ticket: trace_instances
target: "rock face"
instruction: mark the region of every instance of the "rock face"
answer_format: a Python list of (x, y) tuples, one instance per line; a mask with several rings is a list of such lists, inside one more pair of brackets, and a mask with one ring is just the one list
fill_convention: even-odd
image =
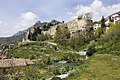
[(63, 25), (61, 22), (60, 24), (53, 26), (52, 25), (48, 31), (43, 31), (43, 34), (47, 34), (52, 36), (54, 39), (54, 36), (56, 32), (57, 27)]
[(71, 21), (67, 23), (67, 27), (69, 28), (71, 34), (72, 34), (78, 30), (78, 24), (76, 20), (72, 20), (74, 21)]
[(81, 31), (85, 30), (87, 27), (90, 27), (90, 24), (93, 22), (90, 20), (84, 19), (82, 19), (78, 20), (80, 19), (75, 19), (75, 20), (68, 22), (67, 25), (70, 31), (71, 35), (72, 35), (76, 32), (80, 30)]
[(47, 31), (43, 31), (43, 34), (47, 34), (53, 36), (55, 35), (56, 31), (57, 25), (55, 26), (51, 26), (51, 28)]
[(54, 37), (54, 34), (55, 36), (57, 26), (63, 25), (63, 24), (67, 26), (70, 32), (71, 36), (72, 36), (78, 31), (82, 31), (86, 29), (88, 27), (92, 27), (90, 26), (92, 22), (92, 20), (84, 19), (76, 19), (74, 20), (73, 20), (67, 23), (63, 23), (53, 26), (52, 25), (48, 31), (43, 31), (44, 34), (48, 34)]

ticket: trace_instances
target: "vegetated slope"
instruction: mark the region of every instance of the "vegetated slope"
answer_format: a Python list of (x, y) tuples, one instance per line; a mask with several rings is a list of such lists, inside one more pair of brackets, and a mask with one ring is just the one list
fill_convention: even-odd
[(111, 23), (110, 28), (98, 41), (98, 45), (96, 46), (100, 46), (102, 47), (97, 47), (97, 52), (102, 54), (107, 53), (107, 54), (120, 55), (120, 23), (115, 23), (117, 24), (112, 24)]
[[(35, 42), (27, 43), (23, 45), (19, 46), (14, 50), (10, 50), (9, 55), (10, 56), (18, 58), (25, 58), (30, 59), (34, 61), (35, 61), (35, 65), (28, 66), (27, 65), (23, 71), (22, 75), (24, 76), (19, 76), (19, 77), (15, 75), (12, 79), (14, 78), (26, 80), (28, 79), (32, 80), (47, 79), (58, 74), (60, 74), (60, 72), (66, 72), (72, 69), (76, 69), (77, 66), (81, 65), (82, 62), (78, 59), (81, 58), (85, 57), (83, 56), (78, 55), (80, 54), (70, 53), (72, 52), (63, 51), (63, 48), (57, 44), (54, 43), (54, 45), (52, 42), (42, 41), (43, 42), (37, 41), (39, 42)], [(74, 66), (64, 65), (55, 67), (53, 66), (54, 67), (50, 66), (57, 62), (59, 62), (60, 61), (66, 61), (69, 63), (67, 64), (72, 63), (76, 63), (76, 66), (72, 65)]]
[[(52, 59), (50, 60), (60, 60), (68, 56), (69, 55), (73, 56), (71, 55), (73, 54), (74, 55), (76, 54), (72, 53), (68, 50), (63, 49), (61, 46), (52, 44), (52, 41), (51, 43), (46, 41), (41, 41), (43, 42), (37, 41), (39, 42), (35, 42), (27, 43), (23, 45), (19, 46), (14, 50), (10, 50), (9, 52), (9, 56), (11, 57), (18, 58), (33, 59), (39, 59), (44, 60), (49, 57), (50, 58)], [(64, 54), (65, 53), (67, 54)]]
[(20, 79), (27, 80), (27, 79), (34, 80), (38, 80), (44, 78), (48, 78), (54, 75), (53, 74), (52, 72), (54, 72), (47, 69), (47, 65), (50, 65), (53, 61), (54, 60), (58, 60), (62, 58), (60, 55), (62, 53), (57, 52), (59, 53), (55, 52), (54, 47), (51, 47), (50, 49), (50, 46), (53, 46), (48, 44), (43, 42), (33, 42), (31, 43), (27, 43), (23, 45), (19, 46), (15, 50), (11, 50), (9, 53), (9, 57), (10, 56), (18, 58), (23, 58), (30, 59), (35, 61), (35, 65), (31, 66), (26, 66), (24, 70), (23, 71), (22, 75), (25, 75), (23, 76), (13, 76), (15, 77), (11, 79), (13, 79), (16, 78), (22, 80)]
[(120, 67), (119, 69), (120, 64), (120, 60), (119, 56), (116, 56), (108, 54), (94, 54), (96, 55), (92, 56), (89, 62), (85, 63), (80, 67), (79, 66), (79, 70), (75, 73), (71, 75), (71, 76), (64, 80), (119, 80), (120, 78)]
[(24, 45), (19, 46), (18, 48), (12, 51), (11, 49), (10, 54), (12, 57), (26, 58), (33, 58), (37, 59), (43, 57), (43, 59), (46, 55), (46, 57), (50, 54), (54, 54), (55, 52), (54, 47), (52, 48), (49, 47), (51, 46), (46, 43), (38, 42), (33, 42), (31, 43), (27, 43)]

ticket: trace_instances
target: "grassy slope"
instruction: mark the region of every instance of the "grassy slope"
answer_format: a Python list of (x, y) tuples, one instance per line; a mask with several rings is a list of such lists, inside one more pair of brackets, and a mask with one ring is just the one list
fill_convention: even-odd
[(83, 64), (79, 69), (81, 69), (75, 73), (74, 76), (72, 76), (66, 79), (67, 80), (120, 80), (120, 67), (119, 69), (120, 65), (120, 60), (119, 56), (115, 56), (106, 54), (96, 54), (90, 59), (89, 63), (87, 63)]
[(36, 57), (35, 58), (35, 59), (39, 59), (43, 57), (47, 56), (51, 54), (54, 54), (55, 52), (53, 48), (50, 48), (50, 45), (45, 44), (40, 42), (36, 42), (34, 43), (29, 43), (18, 48), (16, 50), (10, 51), (10, 53), (12, 56), (13, 57), (26, 58), (30, 58), (32, 56)]

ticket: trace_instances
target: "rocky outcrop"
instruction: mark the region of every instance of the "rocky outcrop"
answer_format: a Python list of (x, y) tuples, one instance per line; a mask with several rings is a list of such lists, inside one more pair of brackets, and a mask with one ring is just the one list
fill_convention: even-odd
[(87, 27), (91, 27), (92, 21), (93, 20), (83, 19), (75, 19), (66, 23), (63, 23), (53, 26), (52, 25), (48, 31), (43, 31), (44, 34), (48, 34), (54, 37), (54, 34), (55, 36), (57, 26), (63, 25), (64, 24), (67, 28), (68, 26), (68, 28), (70, 32), (71, 36), (73, 35), (78, 31), (82, 31), (86, 29)]
[(43, 34), (47, 34), (53, 36), (55, 35), (56, 31), (57, 25), (55, 26), (51, 26), (51, 28), (47, 31), (43, 31)]
[(51, 26), (49, 30), (48, 31), (44, 31), (41, 33), (46, 34), (47, 34), (52, 36), (54, 39), (54, 36), (56, 32), (57, 27), (63, 25), (63, 23), (61, 23), (54, 26)]
[[(55, 34), (55, 31), (57, 31), (53, 28), (55, 27), (50, 27), (53, 26), (55, 26), (56, 29), (56, 24), (57, 26), (58, 24), (62, 23), (56, 20), (53, 20), (49, 22), (44, 22), (42, 23), (39, 21), (35, 23), (32, 27), (27, 30), (27, 32), (26, 36), (23, 40), (23, 42), (28, 41), (36, 41), (38, 36), (45, 34), (46, 34), (46, 33), (51, 35)], [(42, 34), (42, 33), (43, 33), (44, 34)]]
[(82, 31), (86, 29), (86, 28), (91, 26), (92, 21), (91, 20), (83, 19), (78, 20), (80, 19), (76, 19), (71, 21), (67, 23), (66, 23), (68, 27), (68, 28), (70, 31), (71, 35), (72, 35), (78, 31)]
[(78, 24), (76, 20), (72, 20), (74, 21), (71, 21), (67, 23), (66, 23), (69, 30), (71, 34), (72, 34), (78, 30)]

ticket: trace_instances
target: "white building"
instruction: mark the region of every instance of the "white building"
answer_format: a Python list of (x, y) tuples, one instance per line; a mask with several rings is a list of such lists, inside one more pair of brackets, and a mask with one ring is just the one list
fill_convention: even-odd
[[(94, 32), (95, 31), (99, 28), (101, 28), (101, 24), (99, 22), (94, 22), (93, 25)], [(110, 27), (105, 26), (107, 27), (105, 27), (106, 33), (108, 31)]]
[(112, 19), (114, 23), (120, 21), (120, 12), (119, 14), (115, 14), (111, 16), (111, 20)]
[(108, 17), (105, 23), (107, 26), (110, 22), (114, 22), (115, 25), (115, 23), (120, 21), (120, 11), (118, 12), (113, 14), (109, 16)]
[(93, 29), (95, 30), (101, 27), (101, 24), (98, 22), (94, 22), (93, 25)]

